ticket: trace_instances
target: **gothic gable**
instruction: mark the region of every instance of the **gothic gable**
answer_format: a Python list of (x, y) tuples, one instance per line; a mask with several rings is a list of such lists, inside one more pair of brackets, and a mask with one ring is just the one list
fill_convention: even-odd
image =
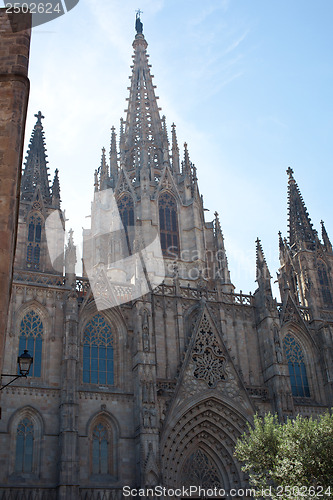
[(177, 198), (180, 203), (181, 199), (175, 182), (172, 174), (168, 165), (165, 165), (165, 166), (162, 172), (155, 195), (155, 199), (157, 199), (159, 195), (162, 191), (166, 190), (174, 194)]
[(280, 314), (280, 322), (282, 326), (287, 323), (292, 322), (297, 325), (306, 330), (308, 329), (300, 312), (294, 301), (288, 292), (288, 295), (282, 308)]
[(136, 196), (128, 176), (126, 170), (122, 168), (119, 175), (115, 189), (115, 196), (117, 197), (121, 195), (121, 194), (125, 192), (129, 192), (132, 196), (134, 200), (136, 200)]
[(179, 376), (173, 401), (170, 406), (170, 411), (190, 399), (211, 396), (215, 393), (217, 393), (237, 407), (241, 407), (247, 413), (251, 407), (251, 403), (226, 347), (206, 305), (204, 305), (192, 333)]

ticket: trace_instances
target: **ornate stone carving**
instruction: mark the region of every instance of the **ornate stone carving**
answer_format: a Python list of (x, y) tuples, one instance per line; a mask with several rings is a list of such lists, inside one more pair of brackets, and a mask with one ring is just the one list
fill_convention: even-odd
[(146, 428), (151, 428), (156, 427), (156, 412), (155, 408), (150, 408), (145, 406), (143, 409), (143, 427)]
[(278, 330), (276, 326), (274, 328), (274, 342), (276, 357), (278, 363), (282, 363), (283, 361), (283, 357), (280, 339)]
[(196, 486), (203, 488), (210, 489), (215, 487), (221, 487), (221, 481), (216, 466), (208, 456), (200, 449), (198, 449), (189, 456), (184, 465), (182, 471), (182, 483), (185, 487)]
[(142, 338), (143, 350), (147, 352), (148, 351), (150, 350), (150, 343), (149, 324), (148, 314), (147, 310), (143, 310), (142, 321)]
[[(187, 471), (186, 460), (184, 463), (183, 469), (179, 470), (179, 465), (183, 460), (182, 456), (187, 449), (193, 447), (193, 443), (197, 443), (197, 449), (211, 450), (215, 457), (219, 457), (220, 463), (216, 465), (220, 471), (224, 468), (223, 464), (226, 464), (225, 472), (229, 479), (230, 484), (235, 484), (240, 480), (233, 456), (233, 452), (236, 440), (246, 429), (246, 423), (238, 414), (215, 399), (202, 402), (195, 407), (193, 407), (174, 422), (171, 419), (170, 424), (171, 431), (164, 441), (164, 448), (162, 448), (162, 452), (164, 483), (172, 486), (183, 484), (184, 479), (184, 471)], [(214, 464), (207, 463), (211, 468), (214, 473)], [(206, 461), (206, 465), (202, 464), (207, 472), (208, 469)]]
[(218, 382), (226, 380), (227, 376), (226, 369), (226, 358), (221, 348), (217, 339), (212, 331), (211, 327), (206, 315), (204, 315), (200, 325), (192, 355), (192, 359), (195, 365), (194, 377), (205, 381), (209, 388), (215, 388)]
[(210, 388), (216, 387), (217, 383), (222, 380), (226, 380), (225, 367), (225, 356), (216, 356), (212, 349), (208, 347), (202, 353), (193, 355), (192, 358), (196, 365), (194, 372), (194, 376), (198, 379), (204, 380)]

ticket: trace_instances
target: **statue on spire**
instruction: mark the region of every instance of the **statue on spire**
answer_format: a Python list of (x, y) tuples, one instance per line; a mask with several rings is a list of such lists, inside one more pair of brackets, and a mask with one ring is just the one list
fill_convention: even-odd
[(140, 18), (140, 14), (143, 13), (139, 8), (136, 12), (136, 20), (135, 27), (137, 34), (142, 34), (143, 32), (143, 23), (142, 23)]

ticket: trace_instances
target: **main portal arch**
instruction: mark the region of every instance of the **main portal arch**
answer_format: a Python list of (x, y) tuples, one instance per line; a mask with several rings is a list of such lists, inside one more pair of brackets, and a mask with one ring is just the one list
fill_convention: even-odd
[(173, 488), (180, 488), (184, 486), (219, 487), (227, 490), (241, 487), (244, 483), (243, 474), (238, 463), (233, 456), (236, 440), (247, 428), (247, 419), (236, 410), (226, 403), (215, 398), (209, 398), (198, 403), (191, 407), (184, 410), (180, 416), (178, 411), (169, 419), (164, 431), (161, 442), (163, 479), (164, 485)]

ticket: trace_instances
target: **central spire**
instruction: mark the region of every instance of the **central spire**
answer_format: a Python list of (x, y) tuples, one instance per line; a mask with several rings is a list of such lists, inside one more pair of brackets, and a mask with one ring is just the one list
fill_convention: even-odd
[(163, 158), (164, 134), (162, 121), (160, 115), (149, 65), (146, 50), (148, 45), (142, 32), (143, 26), (140, 17), (141, 10), (136, 13), (136, 29), (137, 33), (133, 43), (134, 53), (133, 57), (134, 61), (132, 68), (131, 82), (128, 108), (125, 125), (124, 140), (125, 169), (130, 173), (130, 177), (139, 179), (142, 171), (144, 170), (148, 173), (150, 180), (154, 179), (154, 174), (163, 167)]

